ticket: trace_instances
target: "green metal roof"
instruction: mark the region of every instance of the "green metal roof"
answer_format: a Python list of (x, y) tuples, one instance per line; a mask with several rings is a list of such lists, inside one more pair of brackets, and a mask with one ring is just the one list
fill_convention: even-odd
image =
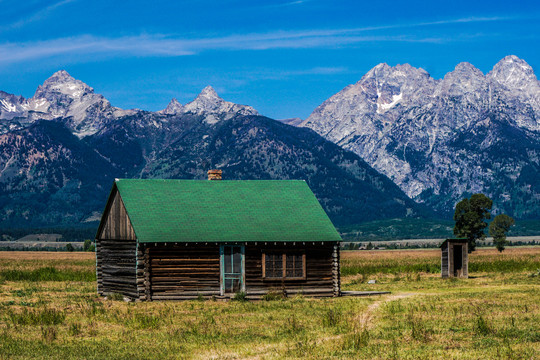
[(341, 241), (340, 236), (305, 181), (289, 180), (216, 181), (200, 180), (146, 180), (120, 179), (115, 182), (139, 242), (274, 242)]

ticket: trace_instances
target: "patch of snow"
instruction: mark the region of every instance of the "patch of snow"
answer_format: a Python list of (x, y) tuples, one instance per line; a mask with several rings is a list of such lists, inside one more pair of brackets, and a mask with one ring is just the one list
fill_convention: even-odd
[(93, 128), (91, 128), (80, 131), (72, 133), (80, 139), (84, 138), (84, 137), (92, 135), (96, 133), (97, 133), (98, 130)]
[[(398, 102), (402, 100), (402, 93), (401, 91), (399, 95), (393, 95), (392, 98), (392, 102), (388, 104), (381, 103), (377, 102), (377, 113), (381, 114), (382, 113), (388, 110), (398, 103)], [(380, 96), (379, 93), (378, 91), (378, 96)]]
[(0, 100), (0, 101), (4, 107), (4, 109), (8, 112), (15, 112), (16, 110), (16, 109), (15, 105), (11, 104), (5, 100), (3, 99)]

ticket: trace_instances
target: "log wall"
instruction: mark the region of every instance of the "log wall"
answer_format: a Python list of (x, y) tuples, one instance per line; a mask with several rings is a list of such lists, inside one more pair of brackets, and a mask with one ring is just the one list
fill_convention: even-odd
[(446, 244), (445, 243), (441, 249), (441, 274), (442, 278), (448, 278), (449, 276), (449, 269), (448, 250), (448, 245)]
[(172, 244), (155, 243), (146, 245), (148, 250), (148, 265), (149, 275), (148, 300), (173, 300), (194, 299), (200, 295), (208, 297), (220, 295), (220, 262), (219, 245), (192, 244), (188, 243)]
[(122, 201), (117, 191), (113, 190), (111, 197), (105, 210), (105, 215), (99, 230), (96, 242), (96, 260), (97, 290), (100, 295), (107, 295), (113, 293), (119, 293), (138, 300), (140, 297), (137, 284), (137, 259), (138, 251), (136, 238)]
[[(339, 250), (334, 251), (334, 243), (298, 243), (294, 245), (289, 243), (279, 243), (276, 245), (260, 243), (257, 245), (248, 244), (245, 249), (246, 258), (245, 261), (245, 280), (246, 294), (248, 298), (255, 299), (259, 298), (270, 292), (283, 292), (288, 296), (296, 294), (303, 294), (308, 296), (321, 297), (330, 297), (339, 292), (339, 275), (334, 272), (339, 270), (339, 264), (337, 269), (335, 259), (339, 262)], [(278, 252), (290, 252), (305, 251), (306, 257), (306, 279), (294, 280), (290, 279), (263, 279), (262, 274), (262, 253), (265, 251)]]
[[(220, 244), (208, 244), (180, 243), (176, 244), (154, 243), (139, 244), (135, 241), (128, 239), (97, 239), (98, 283), (98, 292), (102, 295), (113, 293), (120, 293), (137, 300), (180, 300), (195, 299), (200, 296), (220, 298)], [(247, 299), (258, 299), (270, 292), (283, 293), (288, 296), (299, 294), (317, 297), (340, 296), (339, 244), (333, 243), (277, 244), (249, 243), (245, 247), (245, 287)], [(263, 279), (262, 256), (263, 252), (306, 253), (306, 279)]]
[[(245, 247), (245, 286), (247, 299), (259, 299), (269, 292), (282, 292), (289, 296), (300, 293), (309, 296), (322, 297), (339, 296), (340, 292), (339, 263), (339, 245), (328, 243), (324, 245), (319, 243), (300, 245), (266, 245), (262, 244), (256, 245), (248, 243)], [(181, 243), (177, 244), (153, 243), (139, 245), (139, 261), (141, 266), (138, 272), (138, 291), (140, 300), (182, 300), (195, 299), (200, 296), (220, 298), (220, 265), (219, 244), (207, 244)], [(282, 279), (278, 280), (262, 279), (262, 255), (264, 251), (294, 252), (303, 251), (306, 255), (306, 279), (294, 280)]]

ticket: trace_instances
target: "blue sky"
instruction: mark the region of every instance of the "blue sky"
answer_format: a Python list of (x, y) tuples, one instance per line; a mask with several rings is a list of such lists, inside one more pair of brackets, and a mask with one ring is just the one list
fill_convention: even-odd
[(32, 96), (37, 86), (54, 72), (63, 69), (91, 86), (118, 107), (157, 110), (164, 108), (173, 96), (185, 104), (193, 99), (202, 88), (211, 84), (225, 100), (253, 106), (264, 115), (274, 118), (307, 117), (315, 107), (346, 86), (359, 80), (370, 69), (382, 61), (392, 65), (406, 63), (423, 68), (437, 79), (463, 61), (470, 62), (486, 74), (504, 56), (514, 54), (524, 59), (536, 70), (540, 69), (540, 1), (366, 1), (252, 1), (229, 0), (213, 1), (128, 1), (119, 2), (95, 0), (25, 1), (0, 0), (0, 90), (28, 97)]

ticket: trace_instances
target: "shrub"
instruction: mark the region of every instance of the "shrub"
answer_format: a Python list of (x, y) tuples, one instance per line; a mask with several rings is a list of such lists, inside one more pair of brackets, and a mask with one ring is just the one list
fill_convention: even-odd
[(346, 350), (358, 351), (368, 346), (371, 335), (368, 329), (364, 327), (365, 328), (359, 329), (355, 329), (351, 334), (347, 334), (344, 339), (342, 346), (343, 349)]
[(41, 329), (42, 337), (45, 342), (50, 343), (57, 339), (57, 331), (55, 327), (54, 326), (44, 327), (42, 325)]
[(73, 336), (77, 336), (81, 334), (82, 333), (81, 328), (81, 324), (79, 323), (72, 323), (69, 327), (69, 334)]
[(323, 315), (322, 322), (324, 327), (335, 327), (341, 322), (342, 316), (342, 311), (339, 309), (328, 309)]
[(237, 292), (232, 299), (234, 301), (238, 301), (243, 302), (247, 301), (246, 293), (244, 292)]
[(107, 296), (107, 299), (115, 301), (123, 301), (124, 299), (124, 295), (119, 293), (112, 293)]
[(34, 311), (24, 308), (22, 312), (18, 312), (10, 311), (8, 316), (12, 323), (16, 325), (56, 325), (61, 324), (65, 321), (65, 316), (64, 312), (53, 309), (46, 308), (42, 310), (34, 310)]
[(477, 314), (476, 321), (475, 320), (474, 330), (476, 334), (481, 335), (488, 335), (492, 333), (492, 329), (490, 327), (487, 322), (481, 314)]
[(270, 291), (263, 295), (262, 300), (267, 301), (272, 301), (281, 300), (285, 299), (283, 292), (275, 291)]
[(134, 328), (141, 329), (159, 329), (162, 323), (162, 319), (158, 316), (149, 314), (141, 313), (135, 313), (129, 321), (129, 322)]

